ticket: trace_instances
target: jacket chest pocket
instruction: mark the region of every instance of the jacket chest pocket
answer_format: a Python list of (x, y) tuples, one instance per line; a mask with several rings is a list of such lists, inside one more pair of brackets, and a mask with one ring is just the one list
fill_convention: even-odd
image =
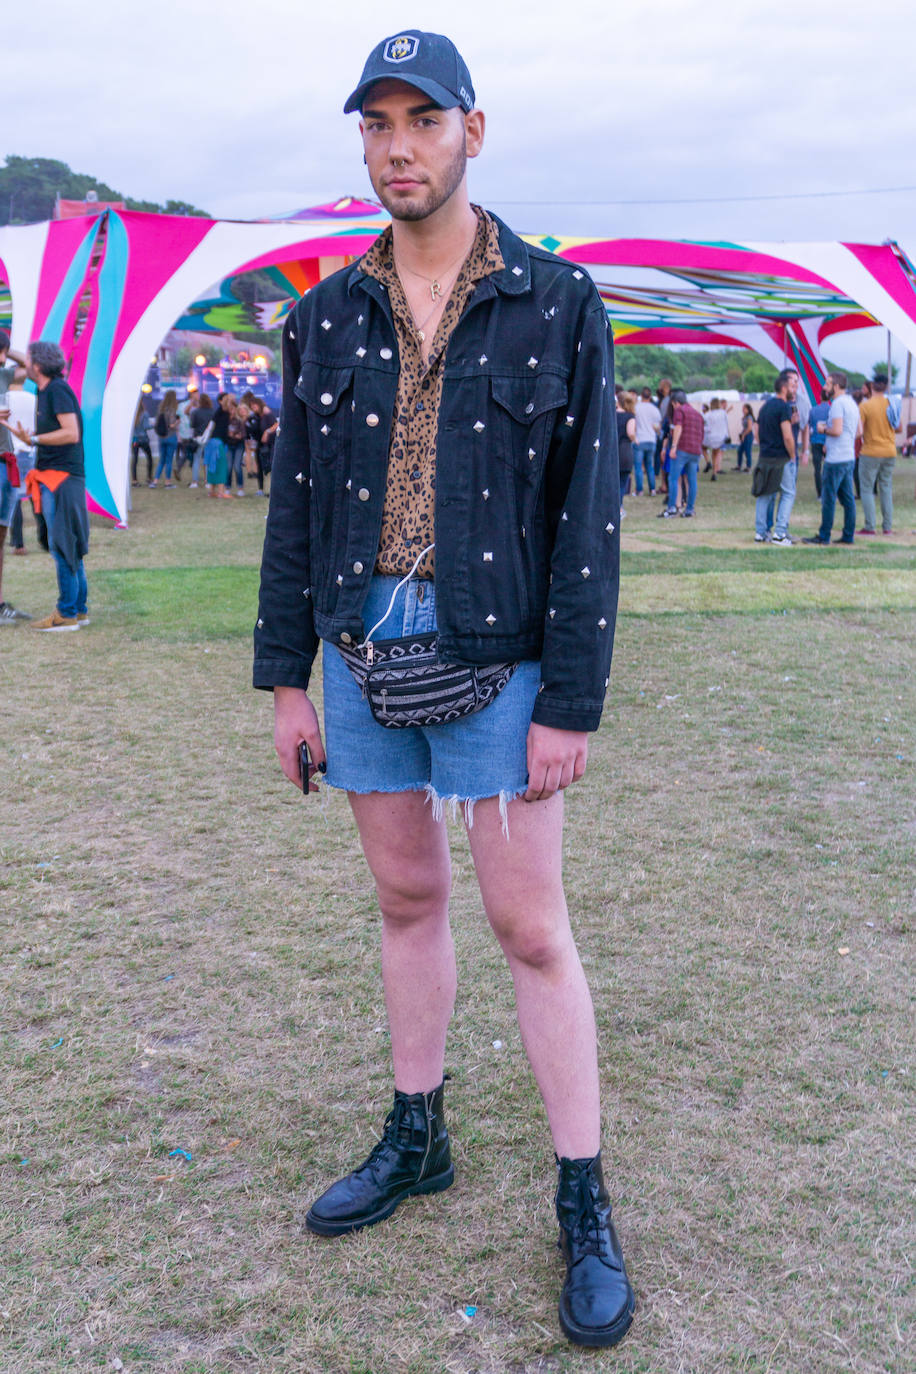
[(296, 396), (305, 404), (307, 415), (310, 459), (319, 465), (330, 464), (350, 442), (353, 428), (354, 385), (354, 369), (350, 367), (338, 368), (315, 363), (304, 363), (294, 388)]
[(493, 376), (492, 391), (498, 419), (498, 455), (533, 483), (540, 479), (556, 422), (563, 422), (568, 394), (566, 379), (555, 373), (546, 372), (526, 377)]

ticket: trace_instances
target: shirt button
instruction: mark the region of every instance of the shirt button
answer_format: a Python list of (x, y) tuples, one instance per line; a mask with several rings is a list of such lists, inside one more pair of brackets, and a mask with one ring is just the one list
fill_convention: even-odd
[(359, 489), (358, 494), (358, 499), (361, 501), (368, 501), (370, 498), (370, 494), (369, 490), (363, 487)]
[(325, 392), (320, 397), (321, 404), (326, 406), (331, 404), (333, 400), (333, 397), (331, 393)]
[(352, 641), (352, 636), (347, 632), (342, 632), (340, 636), (340, 642), (349, 645)]
[(377, 414), (373, 413), (369, 413), (366, 418), (366, 422), (368, 426), (373, 427), (377, 426), (379, 423), (379, 418)]
[(356, 561), (353, 566), (353, 570), (355, 574), (359, 575), (364, 571), (364, 566), (362, 562)]
[(380, 348), (380, 357), (384, 360), (389, 360), (392, 358), (393, 354), (391, 349), (387, 347)]

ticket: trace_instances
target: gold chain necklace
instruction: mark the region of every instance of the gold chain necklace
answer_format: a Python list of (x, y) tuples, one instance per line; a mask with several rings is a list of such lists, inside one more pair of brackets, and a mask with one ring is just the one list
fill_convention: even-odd
[[(438, 276), (430, 278), (411, 269), (404, 264), (400, 266), (395, 264), (398, 275), (403, 269), (411, 275), (425, 282), (429, 289), (432, 301), (436, 303), (443, 294), (444, 289)], [(445, 270), (444, 275), (447, 279), (448, 274), (462, 263), (470, 251), (470, 246), (451, 264)]]
[[(443, 304), (443, 298), (446, 299), (460, 272), (460, 265), (451, 283), (446, 279), (447, 293), (437, 280), (433, 283), (437, 288), (439, 298), (434, 297), (434, 303), (431, 310), (423, 320), (418, 323), (406, 294), (404, 290), (404, 297), (413, 320), (414, 326), (417, 336), (421, 343), (426, 341), (426, 335), (425, 330), (430, 321)], [(400, 271), (396, 268), (399, 277), (400, 279)]]

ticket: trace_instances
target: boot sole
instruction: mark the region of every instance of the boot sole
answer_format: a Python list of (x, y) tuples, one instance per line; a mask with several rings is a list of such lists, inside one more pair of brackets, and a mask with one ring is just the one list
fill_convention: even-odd
[(350, 1233), (374, 1225), (390, 1216), (400, 1203), (409, 1197), (436, 1193), (446, 1190), (454, 1182), (454, 1169), (451, 1165), (447, 1171), (417, 1183), (399, 1194), (374, 1213), (356, 1220), (342, 1221), (328, 1220), (314, 1214), (312, 1210), (307, 1213), (305, 1223), (307, 1229), (316, 1234), (326, 1236), (336, 1236)]
[(607, 1327), (597, 1328), (584, 1328), (573, 1322), (565, 1313), (562, 1302), (559, 1307), (559, 1322), (564, 1333), (571, 1342), (580, 1345), (592, 1347), (610, 1347), (621, 1341), (631, 1326), (635, 1310), (635, 1297), (632, 1292), (626, 1307), (616, 1321)]

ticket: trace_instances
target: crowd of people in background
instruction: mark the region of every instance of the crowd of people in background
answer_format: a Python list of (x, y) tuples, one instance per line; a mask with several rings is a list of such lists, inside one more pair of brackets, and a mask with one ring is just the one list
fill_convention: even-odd
[[(819, 529), (801, 541), (809, 545), (846, 544), (877, 535), (878, 506), (883, 536), (893, 534), (893, 475), (902, 429), (900, 401), (888, 394), (888, 376), (878, 373), (860, 389), (849, 390), (846, 374), (830, 372), (817, 403), (811, 406), (794, 367), (779, 372), (773, 392), (759, 408), (717, 397), (695, 405), (665, 377), (654, 391), (615, 386), (621, 513), (628, 494), (662, 497), (658, 519), (695, 516), (700, 474), (719, 480), (726, 448), (736, 444), (735, 473), (752, 473), (751, 492), (755, 502), (754, 541), (782, 548), (796, 542), (789, 530), (800, 467), (810, 461), (822, 515)], [(64, 378), (65, 360), (58, 345), (37, 341), (22, 355), (11, 350), (9, 337), (0, 330), (0, 625), (32, 619), (2, 599), (3, 551), (23, 554), (22, 504), (31, 497), (40, 542), (55, 558), (59, 595), (56, 610), (33, 626), (40, 629), (74, 629), (88, 623), (87, 590), (83, 559), (89, 547), (82, 446), (82, 419), (77, 399)], [(264, 399), (248, 391), (238, 397), (223, 391), (214, 400), (191, 384), (183, 400), (170, 388), (152, 412), (143, 396), (136, 405), (131, 440), (131, 482), (138, 488), (144, 460), (149, 489), (178, 487), (187, 468), (189, 489), (204, 489), (214, 500), (245, 496), (247, 479), (256, 481), (256, 495), (266, 497), (278, 420)], [(37, 402), (18, 388), (27, 377), (35, 383)], [(832, 537), (837, 503), (844, 513), (841, 533)], [(862, 525), (856, 532), (856, 500), (862, 507)]]
[[(804, 543), (829, 544), (837, 502), (844, 508), (844, 527), (836, 542), (851, 544), (855, 539), (856, 499), (862, 501), (862, 524), (857, 534), (867, 537), (877, 534), (876, 496), (880, 505), (883, 534), (893, 534), (893, 474), (902, 424), (900, 402), (888, 394), (888, 377), (879, 373), (861, 388), (850, 391), (845, 373), (829, 373), (816, 406), (809, 403), (796, 369), (789, 367), (778, 374), (773, 392), (755, 412), (751, 403), (741, 402), (734, 439), (727, 398), (717, 397), (695, 405), (665, 377), (654, 392), (646, 385), (638, 393), (621, 385), (615, 387), (622, 517), (627, 494), (663, 497), (659, 518), (694, 517), (701, 471), (713, 482), (722, 476), (724, 450), (735, 442), (736, 460), (731, 472), (753, 472), (751, 489), (755, 502), (754, 542), (790, 547), (795, 541), (789, 531), (800, 465), (812, 464), (816, 493), (822, 504), (821, 528)], [(754, 444), (758, 445), (757, 464), (753, 466)]]
[[(131, 444), (131, 486), (140, 486), (139, 465), (145, 457), (148, 488), (181, 486), (181, 473), (186, 466), (189, 472), (189, 490), (203, 487), (213, 499), (228, 499), (245, 496), (245, 477), (257, 480), (256, 495), (266, 497), (265, 479), (270, 472), (278, 419), (264, 400), (248, 390), (239, 397), (221, 391), (214, 401), (191, 385), (186, 398), (180, 402), (174, 389), (166, 390), (153, 416), (141, 396), (135, 411)], [(154, 468), (153, 439), (158, 450)]]

